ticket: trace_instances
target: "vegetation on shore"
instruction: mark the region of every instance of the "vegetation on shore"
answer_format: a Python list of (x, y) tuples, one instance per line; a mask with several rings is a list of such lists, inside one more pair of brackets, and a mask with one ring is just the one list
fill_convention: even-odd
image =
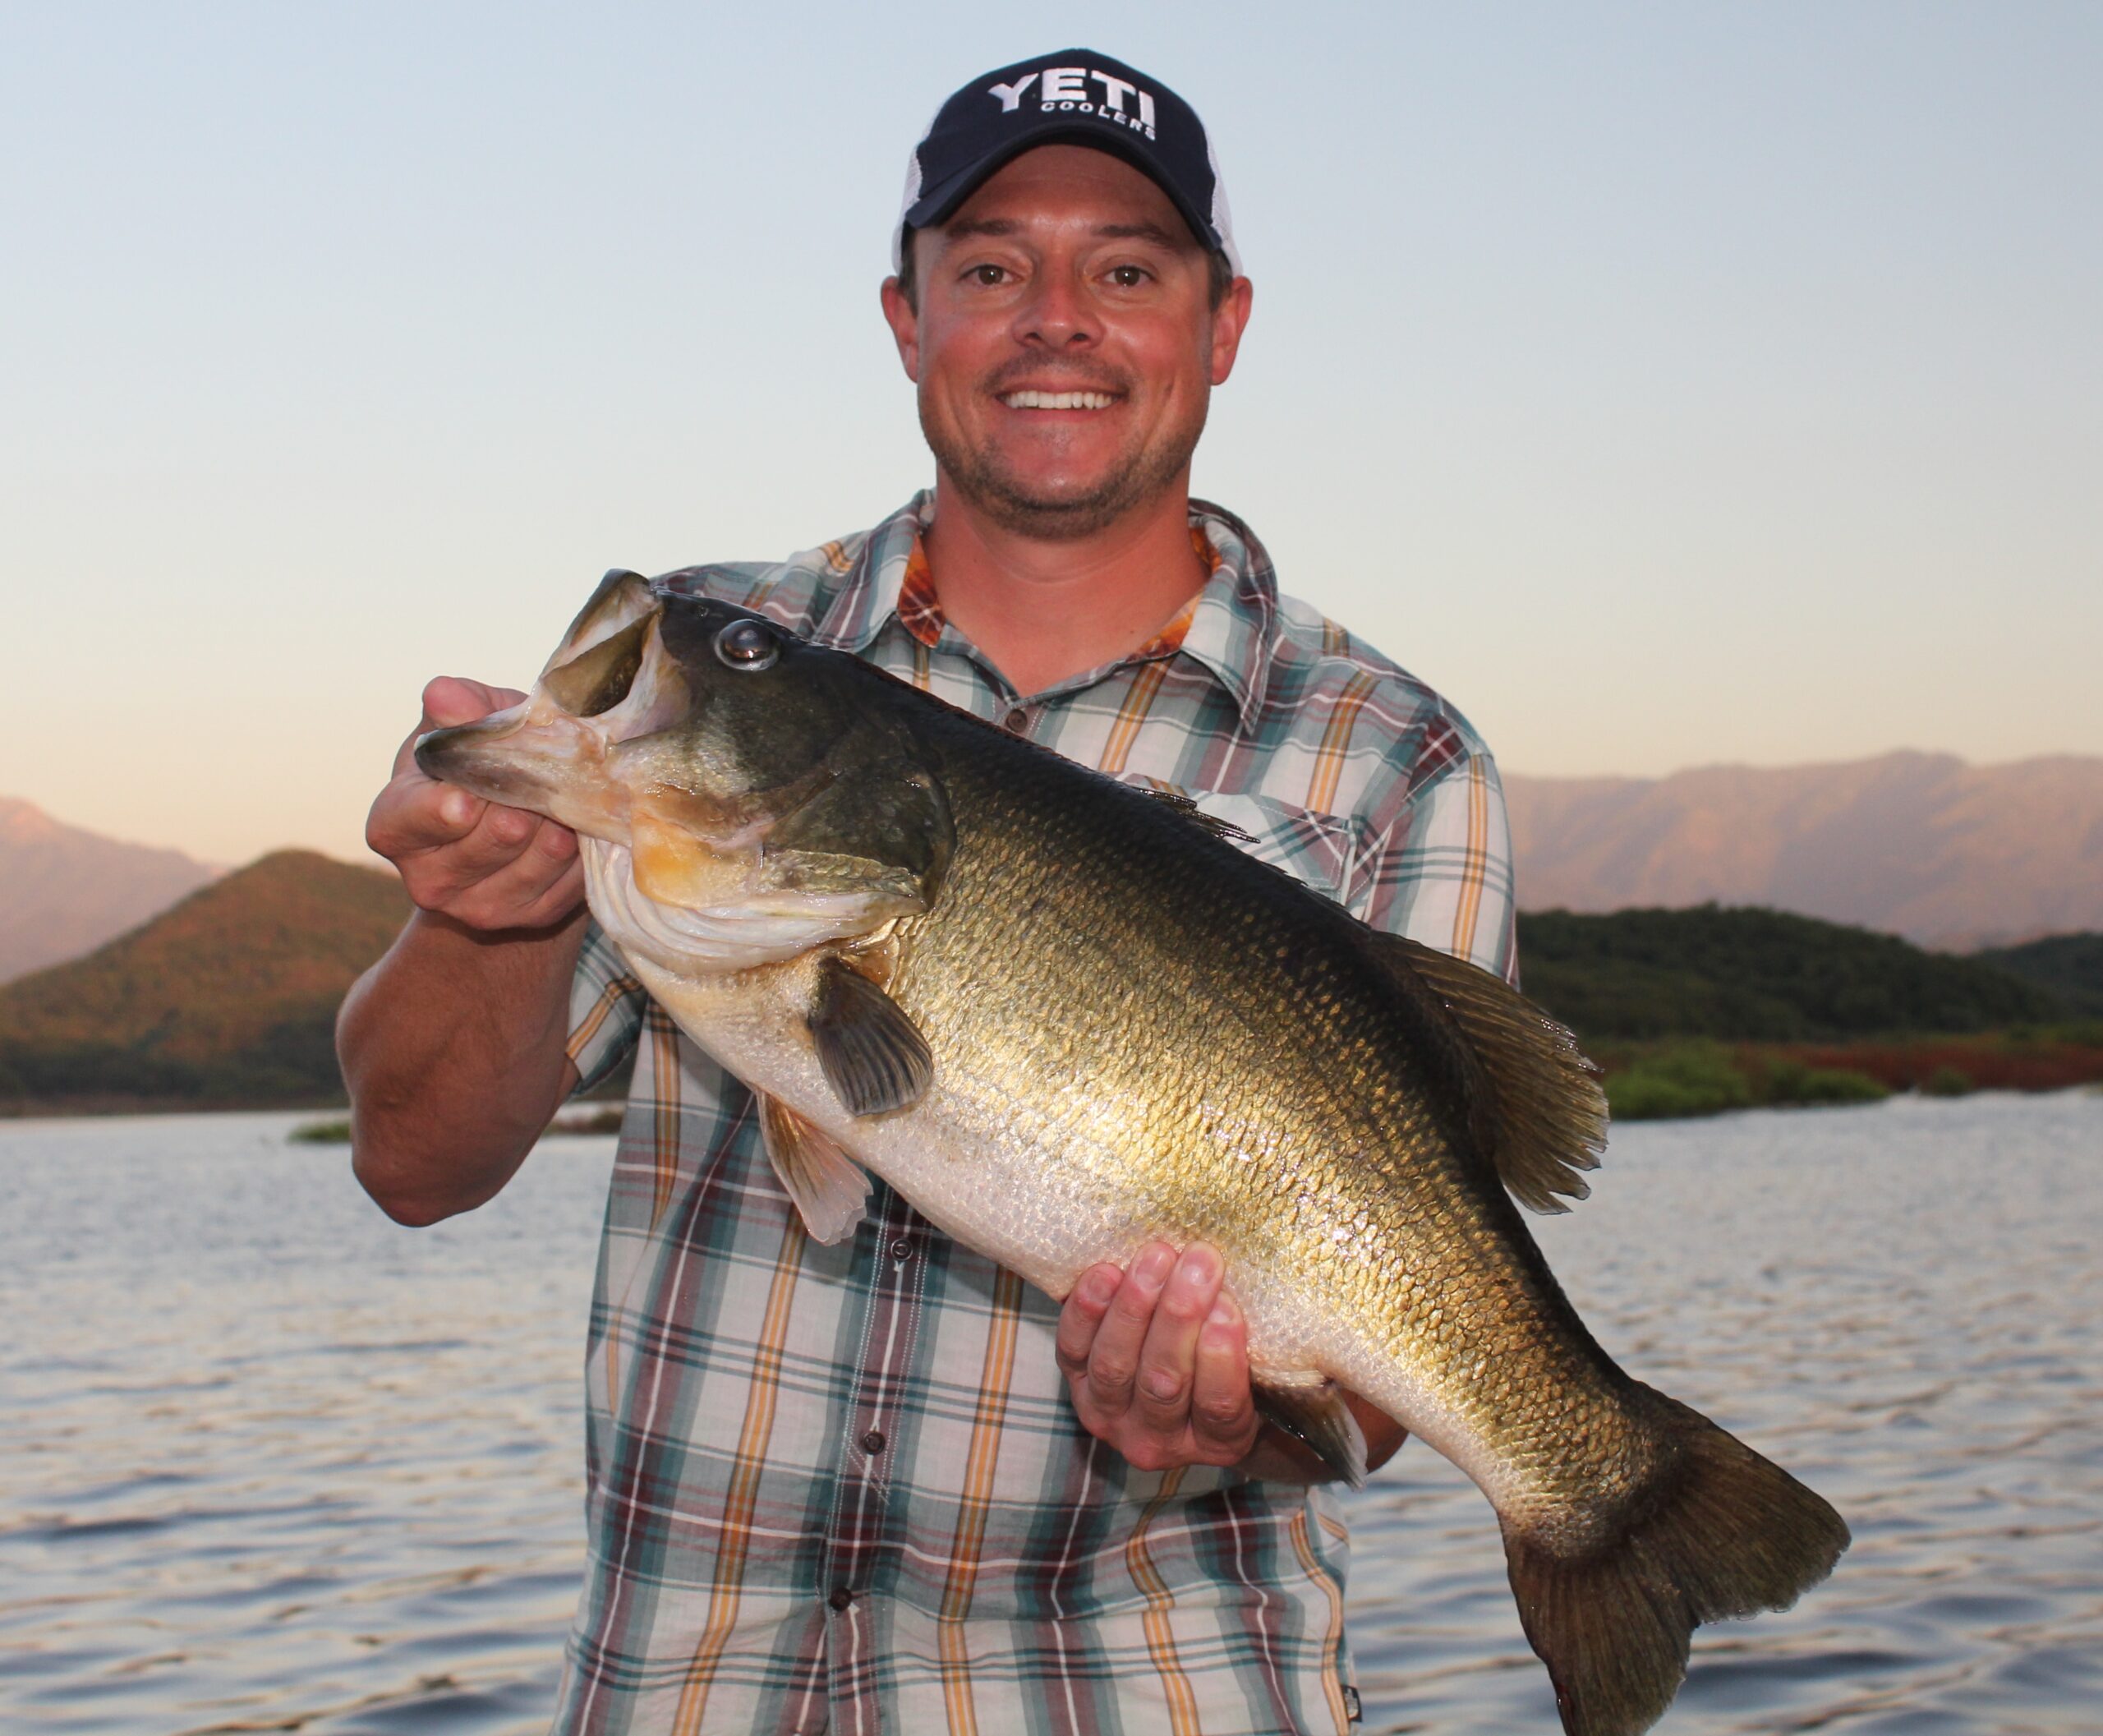
[[(1714, 1114), (1740, 1107), (1873, 1103), (1900, 1090), (1952, 1097), (1981, 1089), (2045, 1090), (2103, 1081), (2103, 1019), (2082, 1019), (2084, 987), (2103, 1000), (2103, 936), (2066, 936), (1995, 955), (1961, 958), (1926, 953), (1897, 938), (1779, 912), (1705, 906), (1684, 910), (1634, 910), (1597, 916), (1552, 911), (1520, 918), (1520, 952), (1527, 992), (1574, 1029), (1602, 1068), (1613, 1114), (1622, 1121)], [(2020, 953), (2021, 974), (2003, 961)]]
[[(2042, 1089), (2103, 1080), (2103, 935), (2071, 934), (1967, 958), (1928, 953), (1894, 937), (1766, 909), (1708, 907), (1583, 915), (1554, 910), (1520, 917), (1519, 949), (1527, 992), (1572, 1029), (1604, 1068), (1614, 1113), (1624, 1120), (1770, 1104), (1866, 1102), (1890, 1090)], [(338, 1108), (345, 1100), (332, 1040), (341, 996), (397, 934), (410, 908), (394, 876), (304, 852), (279, 852), (211, 884), (140, 928), (81, 959), (0, 986), (0, 1115), (256, 1107)], [(626, 1082), (616, 1078), (595, 1095), (618, 1098)]]

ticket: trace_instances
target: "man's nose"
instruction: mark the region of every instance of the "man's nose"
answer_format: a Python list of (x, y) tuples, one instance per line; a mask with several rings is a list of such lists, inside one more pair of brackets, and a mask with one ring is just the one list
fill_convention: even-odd
[(1038, 343), (1058, 350), (1093, 347), (1103, 335), (1099, 314), (1078, 273), (1066, 269), (1052, 269), (1040, 272), (1032, 283), (1032, 292), (1018, 309), (1013, 333), (1018, 342)]

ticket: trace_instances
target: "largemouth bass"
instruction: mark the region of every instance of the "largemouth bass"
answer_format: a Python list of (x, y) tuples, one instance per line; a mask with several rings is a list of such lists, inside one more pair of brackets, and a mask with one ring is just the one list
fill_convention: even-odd
[(1513, 1201), (1548, 1210), (1582, 1195), (1606, 1130), (1597, 1079), (1567, 1034), (1495, 977), (1429, 949), (1378, 932), (1223, 837), (1185, 802), (1154, 798), (1012, 737), (848, 655), (805, 644), (755, 613), (610, 573), (521, 706), (419, 742), (424, 770), (494, 800), (541, 811), (581, 834), (591, 908), (649, 992), (692, 1038), (757, 1094), (770, 1156), (814, 1237), (836, 1242), (860, 1222), (872, 1171), (943, 1229), (1060, 1299), (1093, 1264), (1128, 1261), (1148, 1240), (1214, 1244), (1247, 1321), (1252, 1380), (1265, 1410), (1356, 1483), (1365, 1447), (1343, 1394), (1360, 1394), (1461, 1467), (1496, 1508), (1520, 1614), (1572, 1736), (1618, 1736), (1649, 1728), (1677, 1692), (1696, 1623), (1786, 1606), (1829, 1572), (1849, 1539), (1841, 1518), (1814, 1493), (1696, 1413), (1627, 1375), (1594, 1341), (1547, 1268)]

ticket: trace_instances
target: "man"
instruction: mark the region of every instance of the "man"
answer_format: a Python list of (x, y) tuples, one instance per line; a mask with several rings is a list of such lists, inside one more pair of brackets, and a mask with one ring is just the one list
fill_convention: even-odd
[[(557, 1714), (562, 1731), (1331, 1731), (1357, 1716), (1341, 1637), (1346, 1532), (1305, 1453), (1262, 1426), (1250, 1402), (1244, 1327), (1213, 1250), (1160, 1246), (1086, 1275), (1063, 1309), (936, 1232), (881, 1184), (852, 1243), (812, 1245), (766, 1163), (750, 1098), (651, 1006), (582, 909), (574, 840), (559, 827), (422, 779), (405, 751), (369, 826), (421, 908), (346, 1005), (341, 1030), (361, 1180), (397, 1218), (421, 1223), (479, 1204), (504, 1185), (561, 1099), (637, 1054), (605, 1232), (587, 1359), (590, 1569)], [(1373, 922), (1509, 971), (1512, 910), (1502, 800), (1490, 758), (1463, 720), (1424, 687), (1275, 588), (1268, 557), (1240, 520), (1188, 496), (1190, 465), (1213, 389), (1229, 378), (1251, 306), (1203, 126), (1158, 81), (1093, 52), (1072, 49), (987, 74), (950, 99), (914, 154), (884, 308), (937, 463), (935, 486), (879, 527), (778, 564), (695, 567), (661, 581), (748, 605), (1108, 773), (1181, 789), (1252, 835), (1252, 848)], [(467, 721), (518, 696), (464, 681), (428, 687), (422, 727)], [(1399, 1428), (1361, 1408), (1375, 1462), (1400, 1444)]]

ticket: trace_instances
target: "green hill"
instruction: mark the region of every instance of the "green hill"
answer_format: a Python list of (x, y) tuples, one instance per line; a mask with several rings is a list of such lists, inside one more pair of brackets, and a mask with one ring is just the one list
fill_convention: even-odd
[(1519, 952), (1526, 992), (1590, 1042), (1688, 1037), (1788, 1043), (1924, 1033), (1962, 1034), (2068, 1019), (2073, 1011), (2064, 996), (1987, 960), (1928, 953), (1897, 937), (1765, 909), (1705, 906), (1682, 909), (1636, 909), (1591, 916), (1553, 909), (1519, 917)]
[(2061, 997), (2073, 1010), (2087, 1017), (2103, 1017), (2103, 932), (2076, 932), (2045, 937), (2018, 946), (1983, 951), (1972, 956), (2022, 978)]
[(334, 1012), (350, 983), (386, 949), (411, 906), (395, 876), (299, 850), (274, 853), (200, 890), (150, 922), (84, 957), (0, 986), (0, 1109), (163, 1103), (298, 1103), (340, 1101), (343, 1089), (332, 1048)]

